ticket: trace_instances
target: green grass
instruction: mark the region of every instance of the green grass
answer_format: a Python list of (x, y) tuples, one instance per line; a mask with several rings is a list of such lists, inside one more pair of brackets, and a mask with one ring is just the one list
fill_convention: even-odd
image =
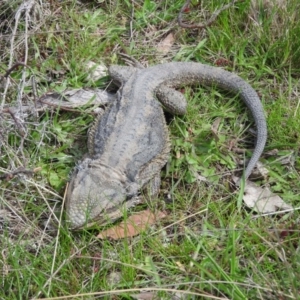
[[(96, 295), (101, 295), (106, 299), (132, 299), (130, 295), (145, 291), (151, 292), (156, 299), (234, 299), (299, 299), (300, 284), (299, 243), (299, 213), (259, 216), (239, 202), (239, 193), (230, 184), (232, 172), (243, 167), (244, 156), (249, 157), (253, 146), (252, 124), (247, 111), (237, 98), (213, 88), (195, 87), (181, 87), (189, 102), (187, 115), (180, 117), (167, 116), (171, 134), (172, 150), (169, 162), (162, 174), (162, 185), (159, 199), (143, 206), (166, 210), (168, 217), (158, 221), (154, 227), (134, 238), (115, 241), (95, 239), (96, 231), (70, 232), (63, 223), (62, 202), (64, 191), (70, 172), (87, 151), (87, 131), (95, 117), (82, 108), (76, 112), (50, 111), (14, 119), (0, 108), (0, 174), (9, 173), (21, 167), (40, 170), (32, 176), (22, 174), (0, 181), (0, 299), (27, 299), (50, 298), (91, 299)], [(239, 75), (250, 83), (261, 97), (267, 117), (269, 135), (266, 149), (261, 161), (269, 171), (267, 178), (258, 180), (257, 184), (267, 186), (295, 208), (299, 207), (300, 186), (299, 181), (300, 161), (299, 157), (300, 127), (299, 114), (300, 26), (298, 0), (287, 1), (284, 7), (259, 5), (254, 13), (249, 0), (236, 3), (234, 7), (222, 12), (211, 26), (205, 30), (185, 29), (178, 27), (176, 19), (184, 1), (119, 1), (115, 0), (105, 1), (37, 1), (36, 11), (31, 11), (27, 39), (25, 15), (21, 13), (14, 42), (11, 38), (15, 23), (14, 15), (22, 0), (3, 1), (0, 7), (0, 30), (3, 37), (0, 42), (0, 75), (4, 75), (9, 66), (10, 57), (14, 64), (28, 56), (26, 72), (21, 66), (11, 72), (11, 87), (5, 92), (5, 80), (0, 81), (1, 102), (5, 107), (17, 105), (21, 95), (22, 103), (34, 101), (31, 85), (26, 85), (22, 92), (21, 77), (28, 82), (33, 75), (37, 83), (38, 97), (49, 91), (62, 91), (66, 88), (91, 87), (106, 87), (107, 80), (90, 81), (85, 65), (90, 61), (109, 65), (124, 63), (117, 53), (126, 52), (146, 65), (152, 65), (167, 61), (194, 61), (222, 67)], [(225, 2), (224, 1), (194, 1), (189, 13), (183, 16), (187, 22), (200, 23)], [(171, 30), (175, 38), (175, 43), (166, 55), (156, 52), (157, 45)], [(249, 149), (245, 154), (237, 153), (238, 148)]]

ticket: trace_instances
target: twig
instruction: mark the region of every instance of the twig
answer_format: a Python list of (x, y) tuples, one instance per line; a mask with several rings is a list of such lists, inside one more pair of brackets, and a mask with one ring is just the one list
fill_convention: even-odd
[(15, 63), (11, 68), (9, 68), (3, 76), (5, 78), (7, 78), (13, 70), (20, 66), (22, 66), (27, 67), (27, 66), (26, 64), (21, 62), (19, 62)]
[(16, 117), (16, 112), (15, 112), (10, 108), (9, 107), (7, 112), (10, 114), (14, 121), (18, 129), (18, 131), (20, 135), (20, 136), (24, 138), (26, 136), (26, 132), (24, 127), (22, 123), (18, 120), (18, 117)]
[(136, 68), (143, 69), (145, 68), (140, 62), (133, 57), (125, 53), (119, 53), (120, 57), (121, 55), (123, 60), (124, 60), (127, 65), (132, 66)]
[(133, 39), (133, 28), (134, 12), (134, 0), (132, 0), (131, 4), (132, 6), (130, 20), (130, 24), (129, 22), (130, 28), (130, 36), (129, 41), (131, 42)]
[(19, 174), (23, 174), (31, 176), (33, 176), (33, 174), (39, 171), (40, 171), (41, 168), (36, 168), (32, 170), (25, 169), (24, 167), (21, 167), (16, 170), (10, 173), (5, 173), (1, 175), (0, 176), (0, 180), (6, 180), (8, 181), (12, 179), (17, 175)]
[(219, 14), (223, 11), (227, 9), (233, 5), (240, 0), (234, 0), (230, 3), (226, 5), (215, 11), (212, 15), (209, 20), (204, 23), (196, 24), (190, 24), (184, 23), (183, 18), (183, 14), (188, 8), (190, 4), (191, 0), (187, 0), (183, 6), (182, 7), (178, 15), (178, 24), (183, 28), (191, 28), (189, 29), (197, 28), (201, 29), (210, 26), (215, 20)]

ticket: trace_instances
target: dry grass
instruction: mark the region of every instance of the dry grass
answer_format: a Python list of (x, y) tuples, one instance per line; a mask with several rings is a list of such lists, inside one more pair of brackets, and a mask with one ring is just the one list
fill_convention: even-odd
[[(160, 201), (147, 204), (152, 208), (164, 208), (170, 217), (135, 239), (113, 242), (96, 240), (93, 232), (70, 233), (63, 223), (62, 200), (69, 173), (86, 151), (86, 132), (94, 117), (86, 111), (68, 112), (52, 110), (41, 112), (35, 111), (35, 105), (40, 96), (49, 91), (60, 91), (69, 88), (106, 86), (107, 80), (89, 80), (85, 68), (88, 61), (111, 63), (119, 63), (117, 52), (130, 53), (146, 66), (170, 60), (198, 61), (222, 66), (248, 80), (260, 94), (268, 117), (269, 139), (263, 162), (270, 172), (267, 180), (261, 180), (260, 184), (268, 185), (295, 208), (299, 207), (300, 186), (299, 181), (299, 71), (300, 43), (297, 38), (300, 30), (298, 1), (242, 1), (221, 14), (210, 27), (202, 31), (183, 29), (177, 26), (176, 17), (184, 1), (38, 1), (4, 0), (0, 5), (0, 231), (1, 299), (62, 299), (89, 298), (106, 295), (106, 299), (129, 299), (139, 291), (149, 292), (150, 299), (297, 299), (299, 292), (299, 216), (297, 211), (290, 215), (258, 217), (246, 208), (237, 209), (238, 194), (232, 190), (225, 175), (237, 167), (238, 155), (229, 149), (231, 143), (244, 139), (247, 115), (229, 96), (201, 88), (184, 91), (191, 98), (188, 115), (170, 121), (173, 145), (172, 159), (164, 173)], [(221, 6), (223, 1), (215, 1), (200, 3), (196, 1), (185, 18), (188, 22), (197, 23)], [(175, 41), (165, 53), (157, 52), (157, 46), (171, 32)], [(220, 142), (215, 144), (210, 128), (216, 118), (221, 118)], [(195, 174), (209, 178), (207, 182), (194, 180)], [(31, 105), (31, 111), (24, 110), (24, 105)], [(267, 154), (277, 149), (277, 154)]]

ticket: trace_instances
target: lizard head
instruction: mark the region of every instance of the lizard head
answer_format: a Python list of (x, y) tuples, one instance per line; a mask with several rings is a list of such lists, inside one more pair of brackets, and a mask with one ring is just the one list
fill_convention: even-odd
[(68, 187), (66, 197), (66, 208), (67, 222), (72, 229), (79, 229), (83, 227), (89, 227), (96, 223), (101, 225), (112, 221), (122, 215), (121, 208), (122, 204), (126, 199), (125, 175), (121, 174), (113, 169), (98, 162), (90, 159), (86, 159), (75, 169)]

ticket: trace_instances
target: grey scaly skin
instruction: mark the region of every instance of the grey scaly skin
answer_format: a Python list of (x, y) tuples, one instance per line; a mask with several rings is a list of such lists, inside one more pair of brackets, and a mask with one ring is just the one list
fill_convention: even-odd
[(160, 184), (160, 171), (167, 162), (170, 151), (169, 136), (163, 112), (162, 103), (165, 109), (175, 114), (184, 114), (186, 109), (186, 101), (182, 94), (173, 89), (185, 85), (200, 84), (206, 86), (215, 86), (223, 90), (239, 95), (251, 112), (257, 128), (257, 137), (254, 151), (245, 171), (245, 178), (248, 178), (262, 153), (267, 139), (267, 128), (263, 108), (258, 95), (250, 85), (238, 76), (219, 68), (192, 62), (173, 62), (142, 69), (131, 67), (110, 66), (109, 71), (111, 78), (120, 85), (116, 100), (98, 118), (89, 135), (89, 157), (84, 159), (77, 167), (73, 174), (67, 191), (66, 202), (66, 209), (67, 219), (71, 228), (76, 229), (95, 224), (104, 224), (122, 216), (124, 210), (141, 200), (139, 196), (142, 190), (146, 189), (151, 196), (157, 195)]

